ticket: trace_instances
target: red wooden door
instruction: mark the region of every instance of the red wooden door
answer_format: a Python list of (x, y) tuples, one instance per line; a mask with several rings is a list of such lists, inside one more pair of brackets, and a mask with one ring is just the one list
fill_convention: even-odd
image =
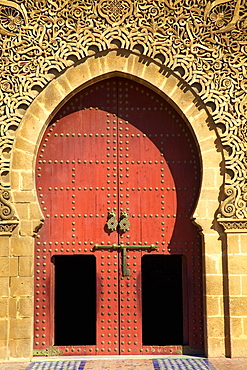
[(186, 124), (175, 111), (164, 99), (146, 87), (123, 78), (111, 78), (85, 89), (72, 98), (58, 113), (44, 134), (37, 157), (36, 173), (38, 198), (45, 217), (44, 224), (36, 238), (35, 337), (35, 349), (42, 350), (56, 346), (65, 354), (72, 355), (79, 354), (159, 354), (180, 353), (186, 345), (194, 349), (203, 349), (202, 283), (200, 238), (190, 219), (198, 196), (200, 181), (200, 166), (197, 149), (192, 135)]

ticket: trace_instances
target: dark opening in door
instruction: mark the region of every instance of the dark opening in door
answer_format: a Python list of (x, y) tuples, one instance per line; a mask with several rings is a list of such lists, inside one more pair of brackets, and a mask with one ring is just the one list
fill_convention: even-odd
[(182, 256), (176, 255), (144, 255), (142, 258), (142, 323), (143, 345), (183, 345), (183, 300), (182, 277)]
[(55, 273), (55, 345), (92, 345), (96, 344), (96, 257), (92, 255), (76, 255), (68, 256), (60, 255), (54, 257)]

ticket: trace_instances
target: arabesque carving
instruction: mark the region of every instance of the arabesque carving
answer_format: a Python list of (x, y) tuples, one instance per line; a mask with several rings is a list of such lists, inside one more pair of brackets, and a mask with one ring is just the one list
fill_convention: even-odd
[(6, 1), (1, 0), (0, 5), (0, 40), (1, 44), (0, 67), (1, 71), (0, 84), (1, 138), (1, 187), (9, 189), (9, 176), (10, 154), (16, 130), (26, 109), (37, 95), (53, 78), (67, 67), (94, 52), (115, 48), (133, 50), (157, 60), (178, 73), (189, 85), (193, 87), (210, 110), (218, 129), (223, 144), (226, 148), (226, 198), (222, 205), (220, 218), (242, 219), (247, 217), (246, 172), (247, 133), (246, 129), (247, 103), (247, 0), (241, 0), (123, 0), (101, 1), (87, 0), (26, 0)]
[(18, 223), (14, 216), (14, 210), (10, 202), (10, 194), (8, 191), (4, 190), (0, 192), (0, 235), (11, 235), (12, 232), (17, 225)]
[(12, 206), (10, 202), (10, 196), (9, 192), (5, 190), (0, 193), (0, 220), (8, 220), (12, 219), (14, 215), (14, 211)]

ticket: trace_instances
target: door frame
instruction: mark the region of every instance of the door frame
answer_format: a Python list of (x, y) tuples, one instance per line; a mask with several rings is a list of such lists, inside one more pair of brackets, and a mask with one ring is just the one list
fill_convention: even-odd
[[(193, 89), (177, 74), (157, 61), (151, 59), (129, 51), (108, 50), (88, 57), (65, 70), (51, 82), (47, 86), (36, 98), (25, 113), (15, 138), (11, 161), (11, 184), (13, 199), (13, 204), (16, 208), (20, 223), (13, 238), (17, 244), (23, 245), (24, 238), (28, 238), (28, 243), (33, 246), (34, 242), (33, 236), (42, 225), (44, 218), (38, 202), (35, 187), (34, 171), (37, 151), (44, 132), (51, 119), (63, 104), (81, 89), (91, 85), (98, 81), (115, 76), (123, 76), (147, 86), (159, 94), (173, 106), (190, 127), (198, 144), (201, 157), (202, 179), (202, 186), (197, 206), (192, 219), (198, 226), (203, 237), (204, 288), (205, 298), (204, 305), (205, 337), (205, 351), (206, 355), (225, 353), (225, 325), (223, 312), (217, 319), (217, 333), (214, 332), (215, 324), (215, 318), (207, 316), (209, 305), (207, 297), (210, 296), (210, 306), (215, 298), (215, 304), (225, 306), (222, 282), (223, 276), (222, 272), (207, 273), (207, 267), (217, 247), (218, 254), (214, 257), (220, 265), (222, 262), (221, 247), (221, 239), (222, 231), (219, 225), (215, 223), (214, 216), (219, 206), (219, 190), (224, 182), (223, 174), (219, 172), (224, 162), (221, 143), (215, 125), (208, 109)], [(214, 187), (208, 184), (207, 173), (214, 173)], [(31, 283), (26, 289), (27, 295), (33, 298), (33, 289)], [(28, 215), (20, 210), (24, 200), (28, 211)], [(28, 338), (32, 350), (33, 335), (31, 328)], [(214, 291), (215, 280), (219, 285), (217, 292)], [(33, 258), (33, 249), (28, 255)], [(217, 353), (214, 349), (217, 338)]]

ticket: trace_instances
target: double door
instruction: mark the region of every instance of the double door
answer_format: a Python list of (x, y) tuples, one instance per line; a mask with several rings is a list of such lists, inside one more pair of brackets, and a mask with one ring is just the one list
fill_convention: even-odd
[(197, 349), (203, 348), (201, 260), (200, 238), (190, 219), (198, 194), (200, 182), (200, 167), (196, 145), (189, 129), (172, 107), (159, 96), (146, 87), (123, 78), (111, 78), (83, 90), (71, 99), (58, 113), (44, 134), (37, 157), (36, 175), (37, 193), (45, 219), (36, 239), (35, 336), (35, 347), (38, 353), (56, 347), (55, 351), (64, 355), (87, 354), (112, 355), (116, 354), (181, 353), (185, 345)]

